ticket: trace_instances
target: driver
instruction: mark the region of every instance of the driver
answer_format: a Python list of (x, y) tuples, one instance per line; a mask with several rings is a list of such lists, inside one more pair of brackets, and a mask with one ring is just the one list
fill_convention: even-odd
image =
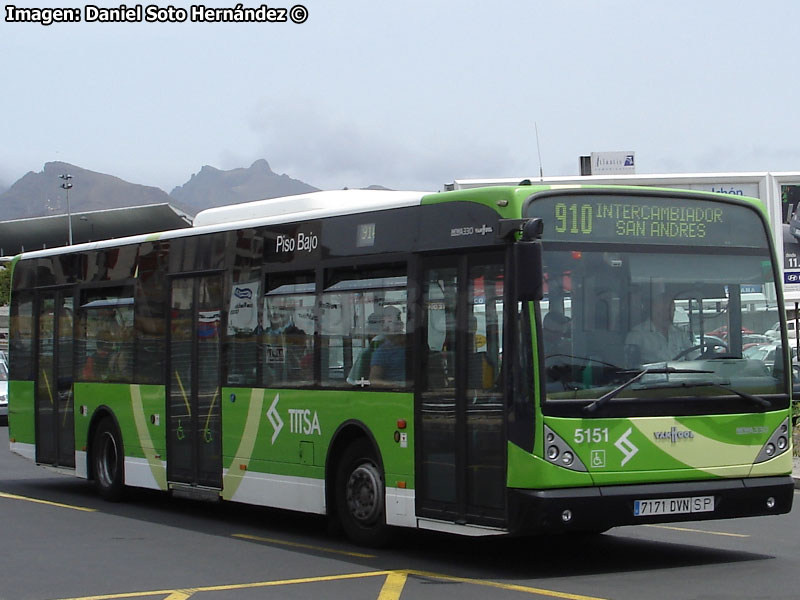
[(642, 364), (674, 360), (682, 351), (691, 346), (689, 336), (674, 325), (675, 304), (673, 299), (667, 295), (658, 295), (653, 298), (651, 305), (651, 316), (632, 328), (625, 340), (626, 352), (639, 358), (633, 361)]

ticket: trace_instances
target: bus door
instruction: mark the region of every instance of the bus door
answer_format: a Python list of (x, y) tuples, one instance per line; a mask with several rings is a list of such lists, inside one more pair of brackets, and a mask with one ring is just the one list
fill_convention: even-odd
[(417, 447), (416, 463), (419, 467), (416, 501), (418, 515), (461, 523), (502, 526), (505, 522), (506, 443), (501, 373), (503, 318), (503, 256), (491, 254), (425, 260), (421, 283), (422, 293), (422, 328), (419, 372), (421, 376), (416, 393)]
[(36, 419), (36, 459), (38, 463), (71, 468), (75, 466), (73, 375), (73, 299), (71, 290), (57, 290), (38, 293), (37, 329), (35, 409)]
[(222, 489), (221, 398), (220, 363), (222, 299), (222, 277), (218, 274), (171, 279), (169, 329), (169, 373), (167, 395), (168, 432), (167, 437), (167, 474), (169, 482), (196, 487)]

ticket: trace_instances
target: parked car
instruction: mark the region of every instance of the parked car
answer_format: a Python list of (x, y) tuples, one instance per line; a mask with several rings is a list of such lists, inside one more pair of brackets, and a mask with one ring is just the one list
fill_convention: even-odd
[[(727, 343), (728, 335), (728, 326), (721, 326), (714, 330), (707, 333), (706, 336), (714, 336), (720, 338)], [(754, 334), (755, 332), (745, 327), (742, 327), (741, 330), (743, 337), (750, 334)]]
[[(783, 347), (778, 344), (763, 344), (750, 347), (743, 351), (743, 357), (752, 360), (758, 360), (764, 363), (771, 372), (774, 366), (776, 351)], [(796, 347), (790, 347), (793, 362), (797, 359), (797, 351)]]
[(742, 340), (743, 348), (750, 345), (768, 343), (772, 341), (766, 335), (760, 334), (742, 334)]
[(0, 422), (4, 422), (7, 423), (8, 419), (8, 365), (7, 356), (5, 352), (0, 351)]
[[(776, 322), (772, 327), (764, 332), (764, 335), (774, 341), (780, 339), (780, 323)], [(788, 337), (792, 339), (796, 338), (797, 334), (794, 320), (787, 320), (787, 327)]]

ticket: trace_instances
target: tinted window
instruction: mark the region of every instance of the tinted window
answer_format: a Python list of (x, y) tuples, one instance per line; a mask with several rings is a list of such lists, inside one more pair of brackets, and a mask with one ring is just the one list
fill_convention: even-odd
[(407, 314), (407, 278), (404, 267), (373, 268), (348, 269), (330, 272), (321, 305), (321, 360), (323, 385), (369, 387), (373, 389), (406, 387), (408, 383), (406, 352)]
[(265, 387), (292, 387), (309, 385), (313, 382), (315, 286), (313, 272), (293, 274), (274, 274), (267, 277), (266, 293), (264, 297), (264, 331), (261, 339), (262, 353), (262, 379)]
[(105, 381), (128, 382), (132, 381), (134, 368), (134, 331), (133, 290), (129, 288), (106, 288), (97, 290), (88, 290), (82, 293), (76, 343), (77, 379), (85, 381)]

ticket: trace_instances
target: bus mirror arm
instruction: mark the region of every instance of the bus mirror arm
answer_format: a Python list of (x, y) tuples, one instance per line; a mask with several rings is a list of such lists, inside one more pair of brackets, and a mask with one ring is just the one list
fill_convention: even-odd
[(543, 232), (543, 220), (539, 218), (524, 218), (520, 219), (500, 219), (498, 229), (498, 238), (501, 240), (509, 240), (513, 241), (512, 235), (518, 233), (522, 234), (522, 241), (531, 241), (540, 238)]
[(521, 239), (515, 242), (513, 248), (515, 282), (518, 301), (540, 301), (543, 297), (543, 260), (541, 240), (543, 229), (543, 219), (536, 218), (534, 219), (523, 219), (516, 230), (522, 233)]
[(540, 240), (543, 233), (544, 225), (542, 218), (532, 218), (530, 219), (526, 219), (522, 227), (522, 242), (529, 242)]

